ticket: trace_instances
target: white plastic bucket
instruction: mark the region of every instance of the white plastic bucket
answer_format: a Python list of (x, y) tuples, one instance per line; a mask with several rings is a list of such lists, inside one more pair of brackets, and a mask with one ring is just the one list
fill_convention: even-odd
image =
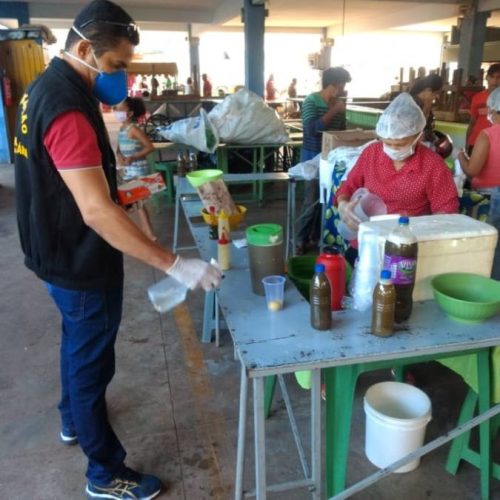
[[(397, 382), (382, 382), (372, 386), (367, 390), (364, 400), (364, 408), (366, 416), (365, 453), (370, 462), (380, 468), (385, 467), (422, 446), (424, 441), (426, 427), (431, 418), (431, 402), (428, 396), (421, 390), (411, 385)], [(412, 471), (419, 466), (420, 458), (398, 469), (394, 472), (401, 473)]]

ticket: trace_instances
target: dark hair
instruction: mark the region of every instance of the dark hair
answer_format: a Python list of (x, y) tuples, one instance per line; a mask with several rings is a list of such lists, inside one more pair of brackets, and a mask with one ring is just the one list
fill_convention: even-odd
[(137, 97), (127, 97), (124, 102), (127, 106), (129, 110), (133, 113), (132, 117), (135, 121), (146, 113), (146, 108), (144, 102), (141, 98)]
[(442, 89), (444, 84), (443, 79), (439, 75), (435, 74), (430, 74), (420, 79), (416, 80), (410, 91), (410, 94), (415, 97), (421, 92), (427, 89), (431, 89), (434, 93)]
[(351, 81), (351, 77), (348, 71), (341, 67), (331, 67), (324, 71), (322, 77), (322, 88), (324, 89), (330, 85), (340, 85), (345, 84)]
[(494, 63), (489, 67), (487, 72), (487, 76), (492, 76), (496, 73), (500, 73), (500, 63)]
[[(72, 25), (85, 37), (90, 41), (97, 57), (101, 56), (105, 52), (113, 49), (120, 43), (121, 39), (125, 39), (134, 45), (138, 45), (139, 41), (139, 34), (138, 29), (130, 15), (121, 7), (108, 0), (94, 0), (81, 10), (77, 15)], [(70, 29), (66, 40), (65, 47), (66, 51), (70, 50), (73, 45), (82, 39), (74, 29)]]

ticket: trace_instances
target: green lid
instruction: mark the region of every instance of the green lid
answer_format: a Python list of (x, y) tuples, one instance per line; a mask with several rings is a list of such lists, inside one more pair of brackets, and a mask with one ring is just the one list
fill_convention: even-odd
[(283, 236), (282, 227), (277, 224), (266, 223), (264, 224), (259, 224), (248, 227), (246, 231), (246, 237), (248, 244), (256, 246), (271, 246), (282, 242)]

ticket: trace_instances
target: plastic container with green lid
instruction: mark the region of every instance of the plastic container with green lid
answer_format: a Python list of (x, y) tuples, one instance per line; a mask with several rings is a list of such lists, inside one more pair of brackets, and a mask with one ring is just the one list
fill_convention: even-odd
[(264, 224), (259, 224), (248, 227), (246, 231), (246, 238), (249, 245), (264, 246), (274, 245), (283, 241), (283, 231), (281, 225), (270, 223), (262, 223)]
[(246, 231), (246, 237), (248, 245), (249, 259), (252, 287), (253, 292), (259, 295), (264, 295), (265, 293), (261, 280), (267, 276), (284, 274), (283, 243), (283, 231), (281, 226), (277, 224), (267, 223), (250, 226)]

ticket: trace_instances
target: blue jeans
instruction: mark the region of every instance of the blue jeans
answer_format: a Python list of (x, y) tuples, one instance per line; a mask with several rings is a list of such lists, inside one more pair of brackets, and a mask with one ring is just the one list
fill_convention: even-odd
[[(312, 179), (314, 180), (304, 181), (304, 197), (300, 214), (297, 220), (297, 245), (306, 245), (310, 240), (319, 241), (322, 229), (320, 228), (321, 222), (321, 206), (319, 203), (319, 179)], [(303, 162), (313, 159), (319, 153), (302, 149), (300, 161)]]
[(65, 289), (46, 283), (49, 293), (55, 302), (62, 316), (62, 337), (60, 355), (60, 361), (62, 396), (59, 408), (63, 426), (74, 428), (81, 447), (88, 459), (87, 478), (97, 484), (106, 484), (124, 467), (125, 451), (112, 429), (108, 421), (105, 397), (105, 391), (115, 372), (115, 361), (114, 346), (121, 319), (123, 291), (122, 287), (108, 290), (82, 291)]

